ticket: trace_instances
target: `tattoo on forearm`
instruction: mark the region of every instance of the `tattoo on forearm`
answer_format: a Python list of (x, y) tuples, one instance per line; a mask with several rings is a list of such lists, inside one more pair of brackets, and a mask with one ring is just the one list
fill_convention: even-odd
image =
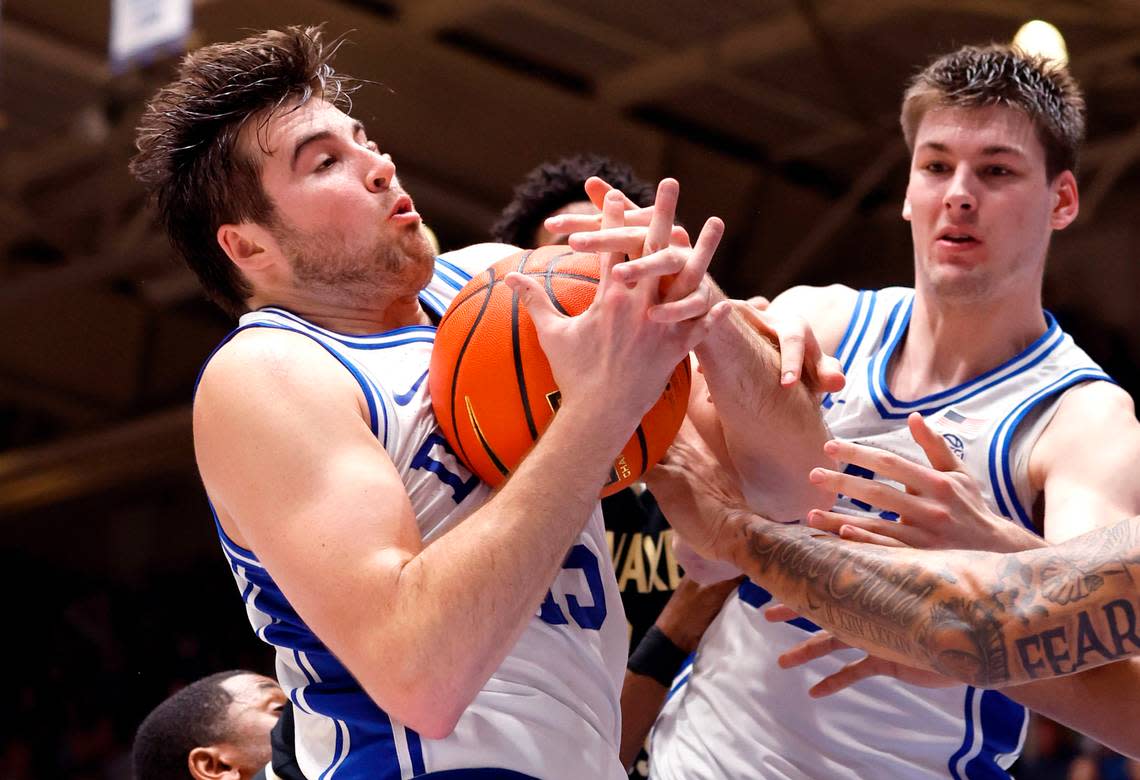
[[(990, 687), (1071, 673), (1140, 652), (1140, 521), (1139, 517), (1059, 546), (1010, 555), (953, 553), (915, 553), (901, 557), (897, 551), (847, 543), (805, 527), (756, 522), (743, 524), (746, 546), (755, 573), (765, 582), (785, 581), (784, 593), (794, 593), (796, 583), (802, 588), (802, 609), (843, 639), (873, 650), (890, 650), (938, 672), (980, 686)], [(956, 578), (943, 563), (953, 559), (990, 589), (979, 597), (967, 598)]]

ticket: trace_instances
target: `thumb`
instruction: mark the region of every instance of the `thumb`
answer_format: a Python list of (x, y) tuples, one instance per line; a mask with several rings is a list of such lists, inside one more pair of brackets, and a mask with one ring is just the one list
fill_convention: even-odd
[(939, 471), (956, 471), (961, 469), (961, 463), (951, 450), (943, 437), (930, 428), (921, 414), (916, 412), (909, 416), (907, 422), (912, 436), (925, 453), (932, 467)]
[(505, 277), (504, 281), (511, 290), (517, 295), (533, 321), (537, 330), (540, 335), (550, 329), (556, 321), (562, 319), (566, 316), (557, 311), (542, 285), (533, 277), (516, 272), (511, 272)]

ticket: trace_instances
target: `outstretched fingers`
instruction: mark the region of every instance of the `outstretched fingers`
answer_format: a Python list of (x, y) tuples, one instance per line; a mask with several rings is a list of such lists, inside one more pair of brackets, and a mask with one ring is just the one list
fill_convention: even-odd
[(924, 451), (932, 467), (940, 471), (953, 471), (964, 470), (962, 463), (954, 454), (945, 439), (929, 427), (921, 414), (915, 412), (908, 416), (907, 422), (911, 435)]

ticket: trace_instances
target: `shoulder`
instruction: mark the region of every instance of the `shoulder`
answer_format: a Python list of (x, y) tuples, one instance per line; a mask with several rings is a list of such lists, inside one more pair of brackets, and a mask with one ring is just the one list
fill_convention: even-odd
[(1030, 466), (1035, 483), (1044, 485), (1054, 473), (1063, 472), (1130, 470), (1140, 455), (1140, 424), (1136, 420), (1134, 402), (1127, 392), (1111, 382), (1094, 381), (1079, 385), (1065, 392), (1059, 400), (1053, 415), (1035, 444), (1031, 455)]
[(1059, 401), (1053, 418), (1043, 433), (1042, 437), (1066, 439), (1073, 437), (1084, 439), (1092, 438), (1135, 439), (1140, 444), (1140, 423), (1136, 421), (1134, 401), (1128, 393), (1116, 384), (1105, 381), (1091, 381), (1074, 387), (1063, 394)]
[(770, 309), (782, 313), (796, 314), (807, 321), (824, 351), (830, 355), (837, 349), (853, 313), (859, 292), (850, 287), (838, 283), (826, 286), (801, 285), (790, 288), (779, 295), (772, 301)]
[(249, 328), (236, 334), (212, 356), (203, 370), (195, 395), (194, 410), (196, 431), (217, 416), (275, 414), (286, 406), (296, 412), (306, 408), (311, 414), (326, 405), (341, 405), (364, 400), (355, 380), (325, 348), (313, 339), (298, 332), (279, 328)]
[(517, 247), (505, 244), (487, 242), (472, 245), (440, 255), (440, 261), (453, 265), (473, 276), (481, 272), (491, 265), (505, 258), (522, 251)]

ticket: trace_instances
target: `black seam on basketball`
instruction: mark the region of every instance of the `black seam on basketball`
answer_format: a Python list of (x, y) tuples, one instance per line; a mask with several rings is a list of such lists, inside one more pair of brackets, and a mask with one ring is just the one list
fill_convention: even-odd
[(639, 423), (636, 430), (636, 434), (640, 448), (642, 464), (640, 473), (644, 474), (649, 467), (648, 460), (647, 440), (641, 424)]
[(486, 439), (479, 425), (472, 406), (469, 397), (465, 396), (465, 404), (472, 427), (478, 440), (484, 451), (498, 470), (503, 476), (507, 476), (509, 471), (491, 447), (489, 443)]
[(552, 280), (552, 273), (554, 264), (568, 253), (564, 253), (550, 259), (543, 273), (545, 290), (549, 299), (557, 310), (564, 315), (569, 315), (569, 312), (566, 310), (558, 299), (553, 289)]
[(489, 284), (485, 287), (487, 294), (473, 323), (464, 339), (456, 359), (451, 385), (451, 421), (452, 429), (455, 433), (455, 438), (460, 450), (460, 454), (465, 463), (471, 463), (470, 459), (467, 455), (457, 423), (456, 410), (456, 401), (459, 371), (466, 351), (489, 304), (494, 287), (495, 279), (495, 268), (489, 268)]
[[(512, 349), (517, 386), (519, 391), (525, 419), (533, 441), (538, 439), (538, 434), (528, 397), (521, 355), (519, 308), (519, 294), (512, 290), (511, 319), (511, 333)], [(522, 271), (533, 250), (523, 253), (517, 270)]]

